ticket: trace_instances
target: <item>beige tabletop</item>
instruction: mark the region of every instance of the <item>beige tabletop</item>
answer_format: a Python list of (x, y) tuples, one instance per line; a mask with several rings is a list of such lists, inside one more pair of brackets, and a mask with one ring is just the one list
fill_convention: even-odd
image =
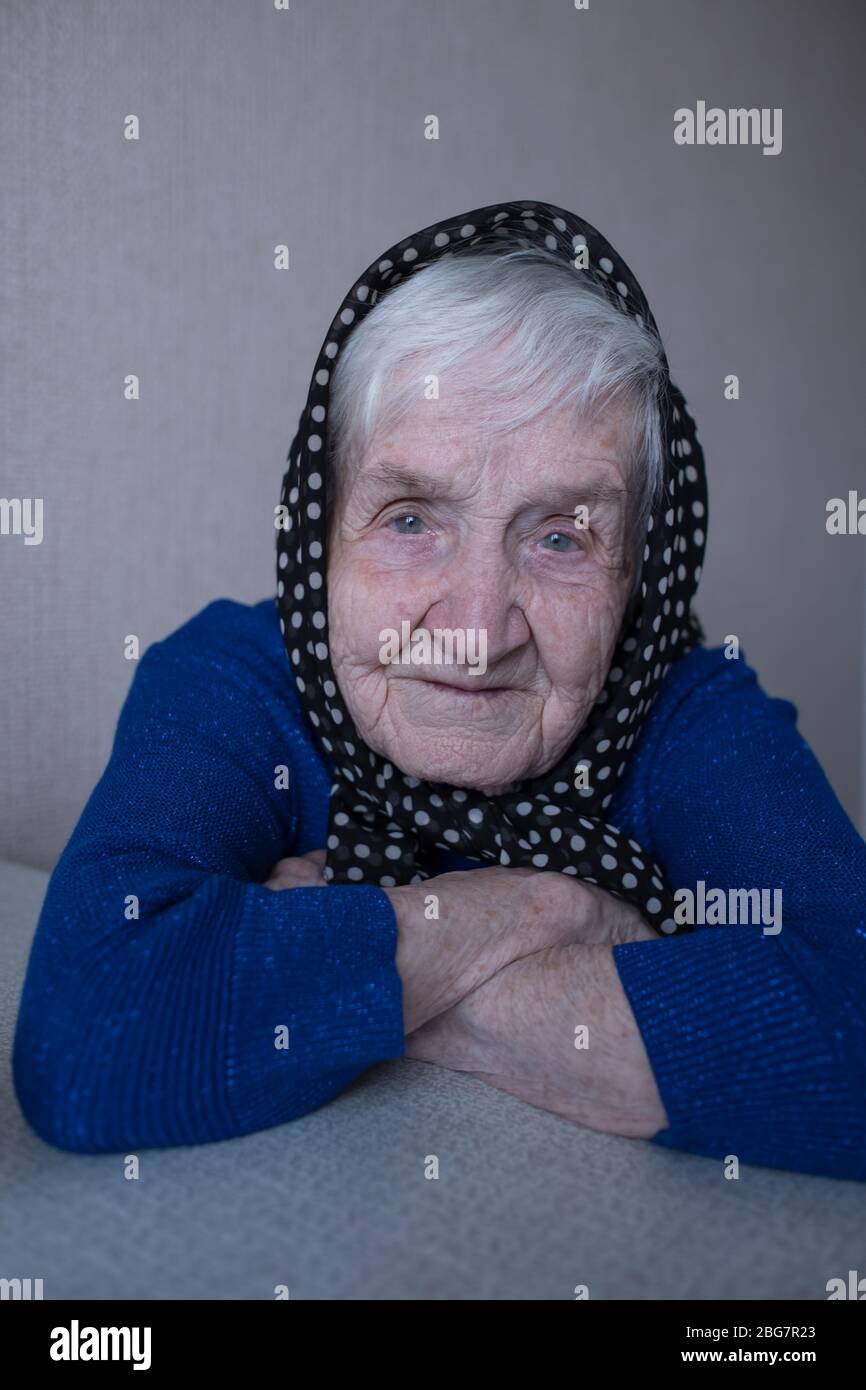
[[(340, 1097), (307, 1117), (243, 1138), (194, 1147), (141, 1151), (139, 1180), (124, 1178), (124, 1155), (70, 1155), (47, 1146), (28, 1128), (14, 1097), (9, 1063), (14, 1021), (28, 951), (47, 881), (41, 871), (0, 863), (0, 1278), (42, 1278), (45, 1298), (272, 1299), (279, 1284), (300, 1299), (568, 1299), (584, 1284), (591, 1299), (825, 1299), (828, 1279), (866, 1268), (866, 1185), (741, 1166), (739, 1180), (725, 1180), (722, 1163), (577, 1128), (470, 1078), (408, 1059), (380, 1064)], [(429, 1155), (439, 1158), (439, 1178), (424, 1178)]]

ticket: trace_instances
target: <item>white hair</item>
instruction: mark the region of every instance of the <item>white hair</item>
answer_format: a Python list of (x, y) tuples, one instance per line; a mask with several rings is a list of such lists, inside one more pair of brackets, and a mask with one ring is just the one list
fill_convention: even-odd
[[(541, 247), (493, 253), (478, 251), (445, 256), (410, 275), (386, 293), (349, 336), (332, 375), (329, 411), (330, 474), (337, 492), (348, 461), (361, 459), (377, 427), (394, 425), (424, 394), (425, 377), (459, 379), (459, 369), (480, 352), (489, 351), (493, 362), (473, 402), (480, 425), (491, 433), (506, 432), (554, 406), (574, 410), (575, 420), (588, 422), (619, 399), (631, 406), (629, 457), (630, 520), (634, 539), (642, 538), (662, 484), (663, 447), (659, 400), (665, 377), (663, 349), (658, 337), (632, 313), (616, 307), (589, 273), (577, 270)], [(416, 360), (420, 369), (395, 383), (394, 376)]]

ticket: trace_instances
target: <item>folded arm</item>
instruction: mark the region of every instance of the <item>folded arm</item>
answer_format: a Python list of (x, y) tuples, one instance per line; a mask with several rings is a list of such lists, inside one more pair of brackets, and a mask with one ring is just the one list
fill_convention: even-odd
[(19, 1102), (29, 1122), (44, 1139), (62, 1148), (91, 1152), (202, 1142), (245, 1133), (297, 1117), (333, 1097), (373, 1062), (404, 1053), (401, 981), (395, 966), (396, 924), (386, 895), (370, 884), (273, 892), (263, 884), (269, 869), (297, 840), (294, 770), (288, 788), (276, 773), (297, 735), (279, 722), (285, 698), (276, 698), (266, 683), (287, 677), (266, 651), (249, 650), (249, 618), (235, 632), (222, 604), (215, 604), (143, 657), (120, 720), (111, 758), (52, 876), (32, 949), (17, 1024), (12, 1065)]
[[(760, 924), (704, 925), (685, 937), (625, 941), (610, 948), (566, 947), (506, 968), (471, 997), (407, 1041), (409, 1054), (478, 1073), (529, 1101), (595, 1128), (626, 1134), (649, 1134), (657, 1117), (656, 1142), (706, 1155), (841, 1177), (866, 1179), (866, 850), (797, 729), (792, 705), (765, 697), (747, 666), (704, 683), (678, 713), (671, 740), (660, 739), (647, 788), (650, 822), (635, 831), (664, 868), (672, 888), (781, 888), (784, 926), (778, 934), (764, 933)], [(589, 1047), (569, 1055), (567, 1032), (588, 1019)]]
[(507, 966), (451, 1009), (407, 1038), (407, 1056), (470, 1072), (532, 1104), (594, 1129), (637, 1137), (649, 1137), (666, 1124), (666, 1116), (640, 1034), (608, 946), (573, 944), (546, 949)]

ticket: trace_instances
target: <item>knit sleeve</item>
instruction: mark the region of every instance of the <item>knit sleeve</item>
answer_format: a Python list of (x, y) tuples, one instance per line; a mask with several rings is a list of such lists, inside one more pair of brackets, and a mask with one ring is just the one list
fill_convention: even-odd
[[(654, 1136), (658, 1143), (722, 1159), (734, 1154), (742, 1162), (848, 1178), (866, 1179), (866, 849), (797, 728), (794, 706), (765, 696), (749, 667), (733, 663), (702, 683), (680, 704), (655, 752), (648, 795), (654, 851), (672, 887), (709, 895), (711, 889), (724, 889), (726, 924), (698, 925), (693, 935), (616, 946), (613, 956), (644, 1041), (668, 1118), (668, 1128)], [(781, 931), (769, 921), (772, 911), (745, 922), (728, 889), (781, 889)]]
[(205, 1142), (271, 1126), (303, 1114), (337, 1094), (372, 1063), (403, 1054), (402, 990), (395, 964), (396, 924), (388, 898), (377, 886), (353, 885), (271, 891), (262, 885), (270, 866), (295, 849), (298, 768), (285, 710), (272, 685), (284, 672), (243, 640), (250, 632), (226, 610), (250, 611), (221, 601), (144, 655), (121, 715), (111, 757), (51, 878), (33, 944), (20, 1007), (13, 1053), (15, 1087), (25, 1116), (42, 1138), (64, 1149), (94, 1152)]

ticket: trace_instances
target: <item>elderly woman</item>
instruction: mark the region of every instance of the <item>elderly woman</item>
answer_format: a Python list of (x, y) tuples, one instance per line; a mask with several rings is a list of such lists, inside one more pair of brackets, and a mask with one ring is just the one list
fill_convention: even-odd
[[(145, 654), (121, 716), (112, 757), (54, 873), (32, 951), (13, 1060), (19, 1101), (35, 1130), (59, 1147), (89, 1152), (207, 1141), (281, 1123), (323, 1104), (377, 1060), (404, 1055), (464, 1071), (582, 1125), (714, 1156), (854, 1178), (866, 1178), (866, 851), (797, 730), (792, 705), (766, 697), (742, 657), (706, 647), (691, 607), (706, 539), (704, 456), (639, 284), (612, 246), (580, 217), (542, 203), (508, 203), (453, 217), (391, 247), (350, 288), (318, 356), (277, 509), (278, 604), (217, 602)], [(752, 905), (771, 889), (785, 917), (719, 914), (719, 900)]]

